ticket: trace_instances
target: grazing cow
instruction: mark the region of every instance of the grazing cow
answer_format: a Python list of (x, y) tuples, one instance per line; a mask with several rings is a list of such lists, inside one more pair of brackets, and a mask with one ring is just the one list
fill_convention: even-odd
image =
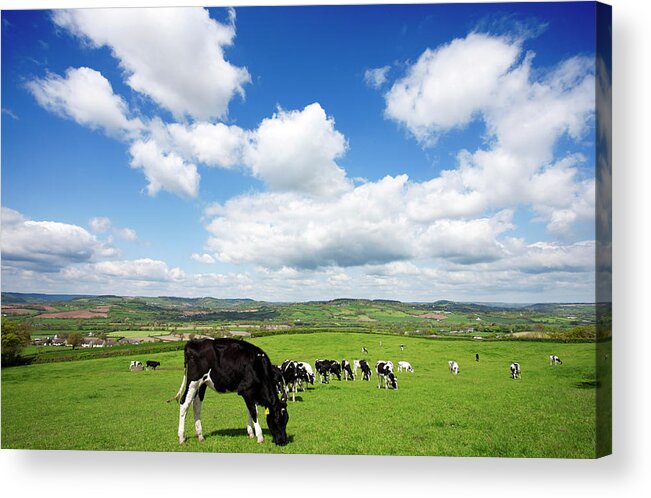
[(478, 363), (480, 361), (479, 356), (478, 352), (477, 354), (476, 352), (475, 358)]
[(362, 354), (368, 354), (368, 351), (366, 347), (362, 347), (361, 350)]
[(143, 366), (141, 362), (136, 360), (137, 361), (131, 361), (130, 365), (129, 370), (143, 370)]
[(156, 361), (155, 361), (150, 360), (146, 361), (146, 366), (148, 369), (150, 368), (154, 370), (159, 366), (160, 366), (160, 362)]
[(398, 364), (398, 372), (402, 372), (404, 370), (413, 374), (414, 370), (410, 363), (406, 361), (399, 361)]
[(515, 362), (514, 362), (510, 365), (511, 377), (514, 379), (521, 378), (521, 371), (519, 363)]
[(401, 344), (400, 347), (401, 351), (404, 351), (404, 344)]
[(341, 369), (343, 373), (344, 379), (345, 380), (354, 380), (354, 374), (349, 361), (345, 359), (343, 359), (341, 365)]
[(357, 371), (360, 367), (360, 361), (362, 360), (354, 360), (353, 363), (353, 370), (354, 376), (357, 376)]
[(558, 364), (562, 364), (562, 362), (558, 356), (554, 355), (550, 355), (549, 357), (550, 361), (550, 365), (554, 365), (554, 366)]
[(370, 379), (372, 375), (372, 371), (367, 361), (365, 360), (359, 360), (359, 365), (362, 372), (362, 380), (370, 381)]
[(341, 382), (341, 367), (338, 361), (334, 360), (316, 360), (315, 365), (316, 370), (319, 375), (319, 381), (325, 383), (329, 383), (329, 375), (335, 375)]
[(378, 375), (378, 388), (381, 388), (382, 383), (384, 383), (385, 389), (388, 389), (388, 385), (390, 381), (392, 389), (397, 389), (398, 387), (397, 379), (393, 371), (393, 365), (391, 361), (385, 361), (379, 360), (376, 364), (376, 371)]
[(288, 395), (290, 391), (291, 393), (293, 403), (295, 400), (295, 394), (296, 394), (299, 381), (298, 366), (298, 362), (291, 360), (285, 360), (280, 367), (280, 369), (284, 382), (286, 391)]
[(308, 384), (314, 385), (315, 379), (315, 375), (313, 370), (310, 364), (306, 362), (298, 362), (298, 373), (299, 387), (302, 391), (306, 391), (305, 390), (304, 384), (310, 383)]
[(190, 405), (193, 405), (196, 435), (200, 442), (204, 440), (200, 418), (201, 407), (207, 386), (220, 393), (236, 392), (244, 399), (248, 413), (247, 432), (250, 438), (256, 437), (259, 444), (264, 441), (262, 430), (258, 421), (257, 405), (266, 407), (267, 423), (275, 444), (282, 446), (288, 443), (286, 428), (289, 419), (286, 402), (278, 398), (278, 387), (282, 382), (282, 378), (272, 364), (266, 353), (258, 347), (245, 341), (228, 338), (218, 339), (195, 339), (186, 343), (184, 350), (184, 374), (181, 386), (176, 396), (168, 401), (180, 400), (180, 414), (178, 430), (178, 437), (181, 445), (186, 441), (184, 434), (185, 418)]
[(451, 360), (448, 362), (450, 374), (452, 374), (457, 375), (459, 371), (459, 367), (456, 361), (452, 360)]

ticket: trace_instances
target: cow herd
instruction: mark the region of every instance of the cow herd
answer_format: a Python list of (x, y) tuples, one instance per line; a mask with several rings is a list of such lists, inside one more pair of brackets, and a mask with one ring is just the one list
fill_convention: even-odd
[(129, 371), (137, 371), (145, 369), (150, 369), (155, 370), (159, 365), (160, 367), (160, 362), (151, 360), (146, 361), (144, 368), (142, 362), (137, 360), (130, 361)]
[[(339, 381), (353, 381), (357, 378), (366, 381), (370, 381), (372, 374), (372, 370), (367, 360), (362, 359), (354, 360), (352, 364), (346, 359), (340, 361), (329, 359), (316, 359), (315, 364), (315, 369), (318, 376), (319, 383), (329, 384), (331, 379), (335, 378)], [(279, 391), (294, 402), (297, 391), (304, 391), (307, 384), (314, 385), (316, 378), (310, 363), (288, 359), (276, 368), (282, 380)], [(399, 388), (392, 361), (377, 360), (375, 370), (378, 377), (378, 388), (384, 386), (386, 390), (390, 386), (394, 389)], [(397, 371), (414, 373), (414, 369), (408, 361), (399, 361)], [(361, 379), (357, 374), (361, 370)]]
[[(354, 360), (351, 364), (348, 360), (316, 359), (313, 370), (308, 362), (287, 359), (280, 365), (273, 365), (265, 352), (257, 346), (241, 340), (224, 339), (194, 339), (186, 343), (184, 351), (184, 374), (181, 385), (176, 395), (167, 402), (177, 399), (180, 403), (178, 434), (179, 441), (182, 445), (186, 439), (184, 434), (185, 420), (188, 409), (192, 404), (195, 423), (195, 431), (199, 441), (203, 441), (202, 427), (200, 418), (201, 406), (207, 386), (219, 393), (236, 392), (244, 399), (248, 415), (247, 434), (261, 444), (264, 439), (258, 419), (257, 405), (264, 407), (268, 426), (276, 445), (285, 445), (289, 440), (286, 430), (288, 420), (287, 403), (290, 397), (294, 402), (298, 391), (305, 392), (307, 385), (314, 385), (317, 378), (321, 384), (329, 384), (331, 379), (354, 381), (361, 369), (361, 381), (370, 381), (373, 373), (367, 359)], [(378, 388), (398, 389), (398, 382), (392, 361), (378, 360), (375, 365), (375, 372), (378, 378)], [(512, 379), (521, 379), (521, 368), (519, 363), (513, 362), (510, 366)], [(398, 372), (414, 372), (413, 366), (408, 361), (398, 361)], [(448, 360), (448, 368), (451, 375), (458, 375), (460, 370), (456, 360)], [(557, 355), (550, 355), (550, 364), (555, 366), (563, 363)], [(161, 363), (147, 361), (147, 367), (155, 369)], [(142, 367), (141, 362), (132, 362), (132, 366)], [(368, 354), (367, 348), (362, 348), (362, 353)], [(474, 357), (479, 362), (479, 354)]]

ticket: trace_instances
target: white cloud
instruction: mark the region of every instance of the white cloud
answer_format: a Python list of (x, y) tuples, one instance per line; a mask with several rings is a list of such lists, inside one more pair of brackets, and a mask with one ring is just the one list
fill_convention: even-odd
[(184, 279), (186, 275), (180, 268), (170, 268), (165, 262), (148, 258), (143, 258), (134, 260), (106, 261), (95, 263), (92, 267), (98, 273), (107, 277), (131, 280), (154, 281), (175, 281)]
[(135, 241), (137, 238), (137, 233), (134, 229), (126, 227), (116, 227), (113, 229), (113, 233), (120, 238), (127, 241)]
[(384, 67), (369, 69), (365, 71), (364, 76), (364, 80), (366, 84), (373, 88), (377, 89), (381, 87), (387, 80), (387, 75), (390, 69), (390, 66), (384, 66)]
[(26, 218), (15, 210), (2, 207), (2, 259), (3, 267), (13, 267), (42, 272), (54, 272), (70, 264), (87, 262), (100, 258), (113, 256), (118, 253), (113, 247), (100, 241), (80, 226), (51, 221), (34, 221)]
[(463, 39), (457, 39), (434, 50), (427, 49), (409, 69), (405, 77), (395, 82), (386, 95), (386, 116), (405, 125), (418, 140), (424, 143), (433, 141), (440, 132), (469, 123), (475, 113), (481, 110), (490, 100), (500, 84), (500, 79), (517, 60), (520, 50), (518, 43), (504, 39), (476, 33), (472, 33)]
[(128, 119), (128, 106), (120, 96), (114, 94), (110, 82), (100, 73), (87, 67), (67, 68), (65, 77), (50, 73), (45, 78), (32, 80), (27, 83), (27, 87), (42, 107), (63, 117), (71, 119), (82, 125), (95, 129), (103, 129), (108, 135), (121, 136), (133, 136), (142, 128), (143, 124), (138, 118)]
[(335, 195), (347, 191), (351, 186), (351, 182), (346, 177), (345, 171), (336, 164), (335, 160), (343, 155), (347, 149), (347, 143), (345, 137), (335, 129), (333, 118), (327, 116), (320, 104), (314, 103), (307, 106), (301, 111), (286, 111), (280, 110), (270, 118), (264, 119), (256, 130), (251, 133), (251, 137), (244, 154), (244, 162), (251, 170), (253, 175), (263, 180), (268, 187), (275, 191), (297, 191), (319, 196)]
[(248, 70), (230, 64), (224, 57), (224, 48), (232, 44), (235, 36), (234, 11), (230, 11), (228, 24), (222, 24), (210, 18), (208, 11), (202, 8), (115, 8), (111, 9), (89, 9), (59, 10), (54, 12), (53, 19), (56, 24), (97, 48), (105, 46), (109, 48), (125, 74), (127, 84), (136, 91), (146, 95), (179, 118), (187, 114), (199, 119), (226, 118), (229, 103), (235, 94), (245, 95), (243, 87), (250, 79)]
[(252, 263), (271, 268), (289, 267), (303, 269), (356, 266), (414, 259), (439, 258), (466, 264), (498, 259), (504, 255), (497, 238), (504, 232), (514, 228), (511, 221), (512, 211), (501, 211), (492, 216), (476, 219), (442, 219), (424, 221), (411, 213), (410, 206), (418, 202), (423, 185), (409, 182), (405, 174), (363, 184), (338, 197), (317, 199), (296, 194), (267, 193), (241, 196), (230, 200), (223, 205), (210, 206), (208, 216), (215, 216), (207, 227), (211, 235), (205, 247), (220, 261), (234, 263)]
[(572, 57), (545, 71), (532, 71), (533, 53), (526, 54), (520, 63), (521, 42), (474, 33), (433, 50), (426, 50), (402, 79), (398, 80), (386, 94), (386, 115), (402, 124), (424, 145), (432, 145), (441, 134), (453, 128), (465, 126), (474, 119), (481, 119), (486, 127), (485, 146), (474, 151), (462, 150), (457, 154), (458, 167), (422, 184), (420, 201), (408, 207), (412, 215), (424, 221), (455, 213), (460, 216), (478, 216), (487, 209), (504, 209), (522, 205), (531, 206), (552, 234), (567, 234), (577, 221), (588, 221), (594, 213), (590, 182), (582, 179), (578, 169), (584, 158), (572, 153), (554, 162), (554, 148), (561, 137), (566, 136), (578, 143), (591, 126), (595, 105), (595, 84), (593, 60), (581, 57)]
[(205, 253), (203, 254), (193, 253), (191, 257), (191, 259), (197, 262), (203, 263), (206, 264), (213, 264), (217, 261), (209, 254)]
[(106, 217), (94, 217), (89, 220), (89, 225), (92, 231), (97, 233), (101, 233), (105, 232), (109, 230), (111, 226), (111, 220)]
[(156, 194), (162, 189), (183, 197), (197, 197), (200, 177), (194, 164), (185, 162), (182, 158), (173, 152), (167, 153), (161, 150), (155, 141), (137, 141), (130, 146), (131, 166), (135, 168), (142, 168), (148, 181), (147, 192), (152, 196)]
[(170, 145), (180, 152), (185, 157), (208, 166), (216, 166), (224, 168), (232, 168), (242, 163), (243, 150), (246, 145), (247, 133), (242, 129), (233, 125), (229, 126), (221, 123), (211, 124), (204, 121), (190, 125), (184, 125), (176, 123), (166, 125), (169, 136)]

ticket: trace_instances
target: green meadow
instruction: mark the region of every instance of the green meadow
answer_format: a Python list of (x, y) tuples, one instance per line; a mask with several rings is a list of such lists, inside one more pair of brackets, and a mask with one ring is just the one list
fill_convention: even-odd
[[(596, 393), (595, 344), (510, 341), (431, 340), (421, 338), (336, 332), (296, 335), (288, 334), (251, 339), (278, 364), (288, 358), (314, 363), (316, 358), (359, 360), (362, 345), (370, 350), (366, 357), (373, 367), (378, 359), (409, 362), (416, 368), (414, 373), (398, 373), (399, 390), (378, 389), (375, 372), (370, 382), (333, 380), (329, 385), (317, 383), (288, 403), (290, 444), (282, 448), (273, 444), (263, 416), (260, 420), (267, 440), (261, 445), (246, 437), (247, 416), (243, 400), (238, 395), (207, 392), (202, 413), (205, 442), (199, 442), (194, 434), (191, 410), (186, 421), (187, 444), (180, 446), (177, 439), (178, 404), (165, 402), (178, 391), (183, 375), (183, 351), (125, 356), (15, 367), (2, 369), (2, 448), (216, 452), (343, 454), (593, 458), (596, 444)], [(130, 360), (151, 360), (162, 362), (157, 371), (128, 371)], [(522, 366), (522, 380), (510, 379), (509, 364), (517, 360)], [(452, 358), (461, 366), (458, 377), (449, 374), (447, 363)], [(556, 354), (565, 362), (558, 367), (549, 366), (549, 354)], [(475, 362), (475, 353), (480, 353), (480, 362)]]

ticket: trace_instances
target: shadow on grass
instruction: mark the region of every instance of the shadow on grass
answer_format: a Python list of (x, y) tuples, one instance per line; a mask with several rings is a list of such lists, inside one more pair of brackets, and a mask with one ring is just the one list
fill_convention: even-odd
[(575, 386), (576, 387), (580, 389), (588, 389), (599, 388), (601, 385), (600, 381), (596, 380), (597, 381), (584, 381), (576, 383)]
[[(219, 436), (243, 438), (248, 438), (248, 436), (246, 428), (228, 428), (226, 429), (221, 429), (215, 430), (205, 434), (206, 438), (210, 437)], [(265, 442), (269, 442), (273, 443), (273, 436), (268, 429), (263, 429), (263, 435), (265, 439)], [(294, 441), (294, 437), (292, 435), (288, 435), (288, 442), (290, 443)]]

